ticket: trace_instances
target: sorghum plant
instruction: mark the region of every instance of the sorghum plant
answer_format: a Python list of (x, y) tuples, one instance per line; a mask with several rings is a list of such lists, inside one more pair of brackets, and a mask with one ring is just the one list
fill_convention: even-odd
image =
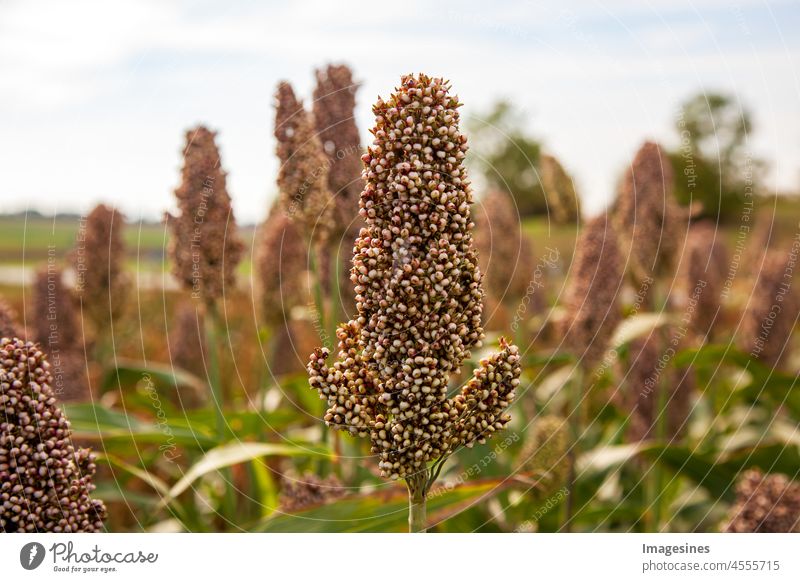
[(0, 296), (0, 338), (20, 338), (24, 339), (26, 335), (20, 327), (17, 321), (17, 317), (16, 313), (10, 305)]
[[(479, 256), (479, 261), (485, 289), (494, 306), (509, 305), (515, 309), (521, 298), (525, 296), (535, 268), (533, 250), (529, 239), (522, 232), (519, 216), (511, 197), (506, 191), (492, 190), (482, 200), (482, 210), (477, 213), (474, 240)], [(543, 308), (542, 293), (535, 293), (532, 299), (531, 309), (534, 314)]]
[(603, 214), (587, 222), (578, 238), (572, 268), (564, 294), (564, 306), (567, 314), (564, 324), (563, 336), (565, 345), (578, 359), (569, 387), (566, 416), (570, 429), (572, 442), (569, 452), (569, 494), (565, 508), (565, 525), (569, 530), (571, 523), (575, 483), (575, 463), (581, 448), (580, 444), (583, 431), (585, 380), (602, 360), (621, 317), (618, 298), (623, 284), (623, 263), (619, 253), (616, 234), (611, 227), (608, 215)]
[(521, 471), (534, 479), (532, 495), (537, 499), (545, 499), (568, 482), (570, 469), (569, 456), (570, 440), (569, 429), (566, 420), (557, 416), (549, 415), (535, 419), (531, 436), (524, 446), (520, 454), (522, 462)]
[(92, 481), (95, 471), (94, 457), (88, 449), (77, 449), (72, 445), (69, 423), (58, 406), (50, 386), (52, 381), (47, 359), (35, 344), (17, 339), (2, 338), (0, 342), (0, 404), (4, 412), (0, 419), (0, 529), (4, 532), (96, 532), (102, 530), (106, 512), (103, 503), (89, 497), (94, 488)]
[(61, 401), (87, 401), (91, 399), (87, 370), (87, 355), (82, 338), (84, 337), (77, 315), (78, 309), (71, 291), (66, 285), (62, 269), (51, 265), (38, 271), (33, 285), (34, 337), (49, 358), (53, 380), (51, 384), (52, 393)]
[(186, 131), (186, 145), (183, 152), (184, 162), (181, 173), (181, 184), (175, 191), (179, 214), (166, 217), (172, 234), (169, 247), (173, 273), (186, 290), (191, 291), (193, 299), (201, 299), (209, 306), (223, 296), (225, 289), (233, 287), (235, 280), (235, 269), (241, 259), (243, 246), (238, 236), (230, 198), (226, 186), (226, 174), (221, 167), (220, 156), (215, 141), (215, 134), (202, 126)]
[(345, 65), (330, 65), (316, 71), (316, 85), (313, 95), (313, 115), (318, 137), (329, 162), (328, 186), (336, 205), (335, 227), (340, 231), (353, 229), (351, 225), (356, 222), (356, 234), (360, 225), (358, 210), (360, 194), (363, 188), (363, 182), (361, 176), (361, 159), (362, 151), (358, 129), (355, 120), (355, 97), (359, 84), (354, 81), (351, 69)]
[(634, 282), (642, 289), (644, 281), (665, 274), (669, 274), (674, 262), (675, 253), (679, 249), (681, 236), (685, 229), (687, 214), (681, 209), (673, 195), (673, 174), (671, 164), (660, 145), (647, 141), (639, 150), (623, 180), (613, 213), (614, 223), (623, 243), (623, 254), (627, 257)]
[(737, 500), (731, 510), (727, 523), (723, 526), (723, 531), (734, 533), (787, 533), (800, 532), (800, 485), (782, 474), (764, 475), (759, 469), (753, 469), (741, 474), (736, 488)]
[(95, 339), (105, 334), (109, 326), (121, 313), (125, 306), (128, 287), (128, 279), (124, 274), (125, 247), (123, 239), (124, 216), (113, 208), (100, 204), (89, 213), (79, 230), (75, 246), (71, 254), (72, 265), (77, 277), (75, 288), (75, 294), (80, 303), (81, 313), (88, 318), (93, 328)]
[(742, 321), (742, 346), (751, 356), (772, 367), (781, 367), (791, 352), (791, 338), (800, 308), (799, 295), (793, 279), (793, 271), (790, 267), (791, 254), (776, 250), (768, 252), (760, 272)]
[(345, 496), (346, 490), (336, 476), (332, 475), (322, 478), (311, 472), (307, 472), (301, 478), (290, 475), (284, 476), (281, 482), (281, 492), (279, 498), (279, 508), (285, 512), (297, 512), (312, 506), (325, 504)]
[(219, 362), (221, 326), (217, 303), (235, 283), (235, 269), (241, 259), (243, 246), (238, 236), (230, 198), (226, 186), (226, 175), (221, 167), (220, 156), (215, 141), (215, 134), (202, 125), (187, 132), (180, 186), (175, 191), (179, 214), (167, 217), (172, 233), (169, 249), (173, 264), (173, 273), (185, 289), (191, 293), (193, 299), (201, 300), (204, 305), (206, 345), (213, 348), (208, 351), (208, 379), (215, 402), (218, 438), (224, 437), (226, 423), (222, 410), (224, 397)]
[(311, 117), (297, 98), (289, 82), (280, 82), (276, 95), (275, 135), (277, 142), (277, 153), (280, 164), (278, 176), (278, 185), (282, 204), (286, 213), (306, 234), (308, 238), (318, 242), (325, 242), (330, 235), (334, 222), (333, 217), (334, 203), (328, 184), (329, 162), (318, 137)]
[(712, 335), (715, 325), (721, 318), (723, 288), (728, 271), (728, 255), (722, 237), (713, 224), (707, 221), (703, 221), (691, 226), (687, 239), (677, 283), (679, 300), (677, 307), (682, 308), (685, 322), (701, 339)]
[(357, 241), (351, 278), (355, 286), (358, 316), (338, 328), (339, 360), (327, 367), (328, 349), (316, 349), (307, 365), (311, 384), (329, 404), (324, 420), (328, 426), (370, 439), (382, 476), (392, 479), (404, 478), (409, 491), (411, 531), (424, 531), (427, 493), (447, 458), (460, 447), (484, 441), (509, 423), (508, 409), (520, 380), (519, 350), (501, 339), (500, 351), (483, 360), (458, 395), (448, 398), (448, 382), (483, 339), (481, 276), (472, 242), (471, 189), (462, 163), (468, 146), (459, 129), (458, 101), (446, 81), (421, 74), (402, 77), (401, 85), (387, 101), (379, 98), (373, 110), (376, 117), (375, 138), (364, 157), (366, 185), (359, 204), (366, 224)]
[(576, 223), (581, 217), (579, 198), (572, 179), (554, 156), (545, 154), (540, 157), (540, 177), (544, 194), (547, 200), (549, 213), (555, 223), (560, 224)]

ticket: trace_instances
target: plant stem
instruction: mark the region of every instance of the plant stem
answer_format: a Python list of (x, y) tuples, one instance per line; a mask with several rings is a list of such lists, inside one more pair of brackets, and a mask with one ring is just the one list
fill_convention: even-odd
[(218, 334), (218, 314), (216, 304), (211, 301), (207, 306), (207, 315), (205, 323), (206, 341), (208, 357), (208, 379), (214, 406), (215, 413), (217, 437), (220, 442), (224, 441), (226, 432), (226, 423), (223, 411), (223, 392), (221, 384), (221, 379)]
[(428, 471), (421, 471), (406, 479), (409, 497), (409, 533), (423, 533), (427, 531), (427, 522), (426, 513), (428, 482)]
[(582, 366), (578, 365), (569, 384), (568, 422), (570, 431), (571, 444), (568, 454), (569, 469), (568, 478), (568, 493), (564, 508), (564, 529), (567, 533), (572, 531), (572, 522), (574, 511), (574, 500), (576, 485), (576, 463), (580, 448), (580, 442), (582, 431), (582, 424), (581, 405), (584, 371)]

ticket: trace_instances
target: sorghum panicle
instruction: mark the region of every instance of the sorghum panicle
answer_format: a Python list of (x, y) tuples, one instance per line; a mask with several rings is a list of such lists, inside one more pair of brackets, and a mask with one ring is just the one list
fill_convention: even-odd
[(282, 204), (289, 218), (295, 220), (305, 234), (322, 243), (328, 239), (332, 230), (335, 204), (328, 186), (329, 162), (317, 135), (311, 117), (297, 98), (290, 84), (282, 81), (277, 88), (276, 100), (275, 136), (277, 140), (277, 150), (280, 166), (277, 180)]
[(519, 215), (509, 194), (500, 190), (492, 190), (482, 199), (482, 211), (477, 212), (474, 240), (478, 252), (484, 287), (488, 295), (498, 302), (516, 303), (525, 295), (535, 269), (533, 250), (529, 239), (522, 231)]
[(659, 365), (664, 353), (664, 341), (659, 329), (645, 337), (636, 339), (630, 343), (628, 359), (629, 365), (623, 381), (628, 385), (617, 392), (622, 402), (621, 408), (630, 414), (628, 437), (631, 442), (638, 442), (657, 437), (657, 427), (659, 419), (659, 401), (663, 402), (666, 416), (663, 420), (666, 424), (665, 437), (671, 440), (676, 439), (685, 431), (687, 419), (691, 405), (691, 395), (694, 390), (694, 375), (685, 369)]
[(616, 236), (606, 213), (587, 222), (581, 231), (577, 243), (570, 275), (564, 294), (564, 306), (567, 314), (564, 324), (564, 340), (569, 349), (581, 359), (581, 365), (589, 370), (602, 360), (621, 317), (618, 297), (622, 289), (623, 261), (620, 255)]
[(570, 444), (568, 424), (565, 419), (550, 415), (537, 418), (534, 423), (530, 436), (519, 455), (522, 461), (521, 471), (530, 475), (536, 481), (536, 485), (532, 492), (536, 499), (544, 499), (566, 484), (569, 471), (569, 448)]
[(736, 488), (737, 500), (730, 512), (729, 518), (722, 531), (733, 533), (800, 533), (800, 485), (782, 474), (764, 475), (759, 469), (751, 469), (742, 474), (738, 481)]
[(772, 367), (782, 367), (791, 352), (791, 339), (800, 309), (800, 295), (793, 280), (793, 269), (790, 263), (794, 261), (790, 253), (775, 250), (768, 252), (743, 317), (741, 335), (743, 349), (765, 364)]
[(322, 478), (313, 473), (307, 472), (302, 477), (286, 476), (281, 480), (282, 484), (279, 499), (279, 508), (285, 512), (298, 512), (313, 506), (322, 505), (343, 497), (347, 492), (337, 477), (332, 474), (327, 477)]
[(580, 209), (579, 198), (572, 179), (554, 156), (544, 154), (540, 158), (540, 167), (542, 187), (548, 204), (548, 210), (555, 223), (560, 224), (576, 223), (580, 217)]
[(26, 334), (17, 321), (17, 315), (14, 309), (0, 296), (0, 338), (18, 338), (25, 339)]
[(106, 512), (103, 503), (89, 497), (94, 488), (92, 481), (96, 469), (93, 456), (88, 449), (77, 449), (72, 445), (69, 423), (57, 405), (50, 386), (52, 379), (46, 358), (35, 344), (17, 339), (12, 340), (0, 339), (0, 405), (4, 409), (0, 421), (0, 530), (7, 532), (96, 532), (102, 530)]
[(104, 332), (110, 322), (118, 318), (124, 308), (129, 284), (124, 272), (125, 248), (123, 238), (124, 216), (113, 208), (100, 203), (87, 216), (84, 224), (80, 228), (75, 247), (71, 253), (72, 265), (76, 275), (75, 295), (80, 301), (82, 313), (94, 324), (95, 332)]
[(448, 399), (448, 381), (483, 338), (481, 277), (472, 243), (471, 189), (462, 163), (468, 146), (459, 129), (458, 101), (444, 80), (421, 75), (402, 77), (402, 84), (387, 101), (379, 98), (373, 110), (376, 117), (375, 138), (364, 157), (366, 186), (361, 198), (361, 213), (367, 223), (357, 241), (352, 274), (357, 303), (357, 318), (338, 327), (339, 358), (331, 368), (326, 365), (328, 349), (316, 349), (308, 364), (310, 383), (328, 403), (325, 423), (359, 436), (369, 436), (383, 477), (417, 479), (430, 461), (445, 457), (456, 448), (480, 442), (506, 426), (510, 418), (506, 412), (519, 382), (520, 367), (518, 349), (501, 339), (501, 351), (482, 361), (459, 395)]
[(710, 222), (704, 221), (692, 226), (689, 231), (681, 264), (681, 270), (678, 280), (678, 307), (682, 309), (685, 319), (697, 335), (704, 337), (711, 333), (715, 325), (721, 318), (722, 296), (729, 265), (727, 251), (721, 238), (722, 234)]
[(325, 154), (329, 161), (328, 186), (336, 205), (335, 225), (338, 232), (346, 231), (354, 225), (356, 234), (361, 224), (359, 217), (359, 200), (363, 185), (361, 174), (361, 159), (362, 151), (358, 129), (355, 120), (355, 97), (359, 84), (354, 81), (352, 72), (347, 65), (330, 65), (316, 71), (316, 85), (313, 95), (313, 115), (318, 136)]
[(307, 244), (303, 239), (295, 223), (291, 221), (281, 206), (276, 204), (272, 208), (267, 218), (257, 233), (258, 238), (255, 255), (256, 281), (256, 294), (260, 309), (262, 320), (270, 326), (282, 324), (289, 319), (289, 314), (294, 307), (307, 304), (309, 299), (307, 289), (306, 273), (309, 261)]
[(226, 288), (231, 288), (235, 283), (235, 269), (242, 257), (243, 246), (238, 236), (230, 198), (226, 186), (226, 174), (221, 167), (220, 156), (215, 141), (215, 133), (202, 126), (186, 131), (186, 144), (180, 185), (175, 191), (179, 212), (177, 216), (168, 216), (168, 224), (172, 233), (169, 249), (173, 264), (173, 273), (186, 290), (190, 290), (193, 296), (210, 303), (222, 297)]
[(637, 283), (665, 273), (670, 273), (676, 252), (680, 247), (681, 236), (685, 230), (688, 215), (678, 204), (673, 195), (673, 173), (671, 164), (660, 145), (647, 141), (638, 151), (622, 182), (613, 215), (615, 226), (625, 244), (624, 254), (629, 258), (632, 274)]

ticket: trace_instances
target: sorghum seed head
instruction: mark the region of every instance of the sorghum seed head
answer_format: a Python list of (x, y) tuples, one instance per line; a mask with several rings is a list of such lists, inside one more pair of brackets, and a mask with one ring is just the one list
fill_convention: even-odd
[(82, 333), (77, 316), (78, 312), (73, 295), (65, 283), (62, 269), (52, 264), (37, 271), (33, 287), (33, 312), (36, 316), (34, 323), (34, 336), (46, 353), (54, 353), (55, 351), (77, 349)]
[(313, 95), (313, 115), (318, 136), (325, 154), (329, 160), (328, 187), (334, 198), (336, 209), (334, 221), (336, 235), (347, 230), (353, 230), (357, 233), (363, 223), (359, 218), (359, 200), (363, 185), (361, 174), (361, 159), (362, 151), (358, 129), (355, 120), (355, 97), (359, 84), (354, 81), (351, 69), (344, 64), (336, 65), (331, 64), (316, 71), (316, 85)]
[(569, 443), (568, 424), (564, 419), (556, 416), (543, 416), (534, 421), (531, 433), (520, 454), (523, 463), (520, 471), (529, 475), (537, 482), (532, 493), (537, 499), (547, 498), (566, 483), (569, 470)]
[[(659, 419), (659, 402), (663, 391), (663, 401), (666, 418), (666, 438), (677, 439), (686, 430), (686, 423), (691, 405), (691, 396), (694, 390), (694, 376), (690, 370), (662, 364), (665, 354), (665, 341), (661, 330), (655, 330), (647, 336), (631, 341), (628, 352), (628, 369), (624, 377), (625, 387), (621, 387), (617, 392), (622, 404), (621, 408), (630, 415), (628, 430), (628, 437), (631, 442), (638, 442), (657, 437), (656, 429)], [(665, 328), (664, 333), (670, 334), (669, 328)]]
[(640, 283), (649, 277), (655, 277), (671, 270), (675, 254), (680, 245), (680, 238), (685, 229), (688, 213), (681, 209), (673, 195), (673, 174), (670, 162), (661, 146), (652, 142), (646, 142), (638, 151), (622, 182), (613, 215), (615, 226), (625, 244), (624, 255), (628, 256), (632, 274), (636, 282)]
[(109, 322), (119, 317), (124, 307), (129, 284), (124, 272), (125, 248), (123, 238), (124, 216), (112, 207), (100, 204), (89, 213), (79, 229), (74, 249), (70, 256), (76, 277), (75, 293), (80, 303), (82, 313), (87, 316), (94, 328), (95, 333), (102, 333), (107, 330)]
[(572, 267), (564, 294), (564, 305), (566, 312), (563, 334), (565, 343), (572, 352), (581, 358), (581, 365), (586, 369), (590, 369), (602, 360), (621, 317), (618, 298), (622, 288), (623, 264), (619, 251), (616, 235), (606, 213), (587, 222), (579, 235)]
[(20, 338), (25, 339), (26, 334), (17, 321), (17, 315), (14, 309), (8, 304), (6, 300), (0, 297), (0, 338)]
[(202, 126), (186, 132), (186, 144), (180, 186), (175, 190), (178, 206), (179, 215), (167, 217), (172, 236), (170, 241), (169, 252), (173, 262), (172, 271), (181, 284), (194, 295), (210, 303), (223, 296), (226, 288), (231, 288), (235, 282), (235, 270), (242, 256), (243, 246), (238, 236), (230, 198), (226, 186), (226, 175), (221, 167), (220, 156), (215, 141), (215, 133)]
[(477, 213), (474, 239), (480, 262), (484, 286), (488, 295), (498, 302), (516, 303), (525, 295), (535, 269), (533, 252), (529, 238), (522, 231), (519, 215), (509, 194), (500, 190), (492, 190), (483, 198), (481, 208)]
[(327, 477), (322, 478), (313, 473), (307, 472), (302, 477), (286, 476), (281, 481), (281, 492), (279, 496), (279, 506), (282, 511), (291, 513), (301, 511), (310, 507), (321, 505), (334, 501), (346, 495), (346, 490), (337, 477), (332, 474)]
[(327, 402), (326, 424), (360, 436), (369, 436), (383, 476), (390, 478), (415, 478), (427, 469), (427, 462), (446, 456), (456, 448), (483, 441), (510, 421), (506, 412), (519, 382), (520, 360), (517, 348), (501, 339), (501, 350), (482, 361), (459, 395), (448, 399), (447, 389), (450, 378), (483, 338), (481, 277), (473, 244), (470, 211), (472, 194), (463, 164), (467, 146), (465, 137), (459, 132), (459, 102), (443, 79), (411, 75), (402, 77), (401, 85), (388, 100), (379, 99), (373, 109), (376, 119), (374, 140), (363, 158), (365, 186), (360, 205), (366, 224), (356, 242), (351, 280), (356, 294), (356, 318), (338, 327), (339, 359), (330, 367), (325, 364), (328, 349), (317, 349), (307, 365), (311, 384)]
[(69, 423), (57, 405), (50, 386), (52, 380), (46, 358), (35, 344), (17, 339), (2, 338), (0, 342), (0, 406), (4, 410), (0, 420), (0, 531), (25, 533), (40, 532), (72, 533), (102, 531), (105, 514), (104, 503), (89, 497), (94, 488), (92, 479), (96, 469), (93, 456), (88, 449), (74, 449)]
[(280, 324), (287, 320), (291, 309), (308, 302), (307, 284), (306, 277), (309, 250), (296, 225), (289, 218), (283, 208), (276, 204), (272, 208), (265, 222), (258, 230), (257, 237), (255, 263), (257, 282), (256, 293), (261, 310), (262, 321), (272, 326)]
[(727, 523), (723, 527), (723, 531), (733, 533), (793, 533), (800, 532), (800, 485), (783, 474), (764, 475), (759, 469), (751, 469), (741, 474), (736, 488), (737, 500), (730, 512)]
[(313, 121), (301, 102), (296, 97), (290, 83), (281, 82), (276, 93), (276, 110), (275, 133), (280, 168), (277, 181), (284, 210), (308, 237), (320, 242), (327, 241), (331, 231), (335, 206), (328, 184), (329, 161), (316, 134)]
[(690, 228), (686, 243), (677, 284), (678, 307), (682, 308), (686, 320), (695, 333), (701, 337), (708, 336), (712, 332), (716, 322), (721, 318), (722, 297), (726, 277), (728, 273), (728, 255), (720, 234), (711, 222), (704, 221), (694, 225)]
[(781, 367), (791, 352), (791, 338), (800, 308), (800, 294), (793, 279), (793, 263), (797, 260), (789, 253), (777, 250), (768, 252), (758, 276), (753, 293), (743, 316), (742, 327), (742, 347), (754, 357), (770, 367)]
[(573, 181), (556, 158), (547, 154), (540, 156), (540, 169), (542, 186), (548, 205), (548, 210), (554, 221), (559, 224), (576, 223), (580, 217), (580, 207), (579, 198)]

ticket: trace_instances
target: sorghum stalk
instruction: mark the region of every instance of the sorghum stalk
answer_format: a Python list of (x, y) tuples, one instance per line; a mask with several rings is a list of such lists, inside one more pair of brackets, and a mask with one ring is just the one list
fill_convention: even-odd
[(325, 424), (356, 436), (369, 437), (383, 477), (405, 480), (409, 490), (411, 529), (422, 531), (427, 494), (449, 456), (459, 448), (483, 441), (505, 427), (511, 418), (506, 412), (519, 382), (519, 350), (501, 338), (500, 351), (483, 360), (457, 396), (448, 399), (448, 381), (483, 338), (481, 276), (472, 242), (471, 190), (463, 165), (467, 140), (459, 131), (458, 98), (449, 94), (449, 84), (435, 77), (404, 75), (401, 85), (387, 101), (379, 99), (373, 109), (376, 118), (375, 139), (364, 158), (366, 185), (359, 204), (366, 224), (357, 241), (351, 279), (356, 287), (357, 315), (337, 329), (339, 359), (329, 368), (325, 362), (330, 352), (324, 347), (311, 354), (308, 369), (311, 385), (328, 402)]
[(622, 287), (623, 263), (619, 253), (616, 234), (611, 228), (607, 214), (603, 214), (587, 222), (579, 235), (572, 270), (566, 287), (564, 304), (567, 313), (563, 333), (565, 345), (579, 359), (568, 385), (567, 419), (571, 435), (569, 495), (565, 507), (565, 527), (568, 532), (571, 526), (576, 474), (575, 463), (581, 451), (581, 438), (583, 431), (583, 401), (586, 397), (584, 381), (591, 378), (607, 350), (608, 345), (621, 318), (618, 298)]

